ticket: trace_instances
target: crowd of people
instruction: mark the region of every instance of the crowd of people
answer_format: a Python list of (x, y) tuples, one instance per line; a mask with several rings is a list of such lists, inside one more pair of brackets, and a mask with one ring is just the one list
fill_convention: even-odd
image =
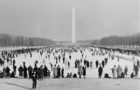
[[(108, 67), (109, 65), (110, 60), (114, 60), (115, 57), (118, 60), (115, 62), (120, 62), (119, 57), (114, 55), (114, 51), (102, 48), (88, 47), (90, 46), (84, 47), (59, 47), (55, 46), (57, 47), (48, 47), (34, 48), (20, 49), (7, 51), (5, 50), (1, 51), (0, 60), (1, 68), (0, 77), (4, 77), (6, 78), (10, 77), (17, 78), (15, 77), (24, 78), (32, 78), (34, 71), (36, 74), (37, 79), (42, 80), (46, 78), (86, 78), (87, 72), (89, 69), (97, 70), (98, 76), (99, 78), (103, 77), (103, 73), (104, 74), (104, 78), (123, 78), (125, 77), (138, 78), (139, 70), (140, 66), (139, 59), (135, 64), (135, 61), (130, 63), (134, 64), (133, 65), (133, 70), (129, 76), (128, 73), (129, 69), (127, 65), (123, 68), (118, 64), (113, 64), (112, 68), (110, 68), (112, 75), (104, 70), (104, 69)], [(29, 61), (33, 63), (29, 63), (27, 60), (23, 61), (18, 60), (20, 56), (24, 56), (24, 59), (28, 58), (26, 57), (33, 59)], [(104, 57), (103, 60), (90, 60), (93, 59), (89, 57)], [(38, 58), (32, 58), (36, 56), (36, 54), (38, 54)], [(123, 53), (119, 51), (118, 51), (116, 52)], [(72, 71), (73, 69), (77, 71)]]

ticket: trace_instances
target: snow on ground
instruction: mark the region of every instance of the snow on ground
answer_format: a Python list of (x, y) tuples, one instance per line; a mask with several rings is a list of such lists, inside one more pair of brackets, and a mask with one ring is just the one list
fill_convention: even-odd
[[(17, 68), (20, 66), (21, 65), (23, 65), (23, 61), (27, 63), (26, 64), (27, 68), (30, 64), (33, 68), (34, 67), (34, 63), (37, 59), (39, 61), (39, 65), (38, 66), (44, 63), (42, 62), (45, 61), (45, 63), (50, 70), (51, 70), (50, 63), (55, 63), (54, 57), (52, 52), (50, 56), (50, 59), (46, 58), (47, 52), (43, 53), (42, 57), (40, 54), (41, 53), (33, 52), (32, 53), (32, 57), (33, 55), (32, 59), (29, 54), (22, 54), (15, 58)], [(114, 65), (120, 65), (124, 71), (124, 67), (127, 66), (128, 66), (128, 73), (129, 77), (130, 75), (133, 71), (133, 63), (135, 63), (131, 60), (134, 56), (132, 55), (121, 54), (117, 52), (115, 52), (114, 55), (123, 57), (125, 58), (119, 58), (119, 63), (117, 57), (113, 58), (115, 59), (113, 60), (110, 58), (108, 58), (108, 62), (109, 63), (105, 66), (103, 74), (104, 73), (109, 73), (110, 76), (112, 76), (112, 74), (111, 67), (112, 69)], [(93, 78), (97, 78), (98, 76), (98, 71), (95, 67), (95, 61), (98, 60), (101, 64), (102, 60), (103, 60), (107, 57), (109, 56), (107, 55), (109, 54), (101, 56), (97, 55), (92, 56), (92, 53), (89, 49), (89, 48), (84, 51), (84, 59), (89, 60), (87, 61), (91, 61), (93, 62), (93, 66), (92, 69), (87, 69), (87, 77)], [(60, 66), (65, 68), (65, 76), (68, 72), (77, 73), (77, 69), (74, 68), (74, 63), (76, 59), (81, 59), (81, 54), (79, 50), (79, 52), (75, 52), (71, 54), (72, 58), (73, 59), (69, 60), (69, 53), (66, 53), (66, 60), (69, 61), (70, 61), (71, 68), (69, 69), (66, 67), (65, 66), (62, 62), (62, 58), (61, 57), (61, 62), (59, 64)], [(134, 58), (135, 60), (139, 59), (140, 61), (140, 57), (135, 56), (136, 58)], [(17, 73), (16, 76), (18, 76), (18, 69), (17, 69)], [(57, 54), (55, 55), (57, 56), (61, 54), (59, 53)], [(13, 68), (11, 67), (13, 66), (9, 65), (11, 69)], [(96, 50), (99, 50), (97, 47)], [(95, 48), (92, 49), (95, 50)], [(140, 75), (139, 76), (140, 78)]]
[[(36, 90), (140, 90), (140, 80), (138, 79), (46, 79), (44, 80), (36, 82), (38, 83), (37, 86)], [(0, 83), (1, 87), (0, 90), (33, 90), (31, 89), (32, 85), (32, 80), (28, 79), (0, 79)]]

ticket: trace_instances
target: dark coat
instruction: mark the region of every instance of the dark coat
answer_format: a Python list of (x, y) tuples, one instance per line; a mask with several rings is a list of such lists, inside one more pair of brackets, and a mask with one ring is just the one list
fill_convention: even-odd
[(61, 74), (61, 68), (59, 67), (57, 67), (57, 74), (59, 78)]
[(83, 69), (83, 76), (86, 76), (86, 67), (81, 68)]
[(19, 76), (22, 76), (23, 74), (23, 68), (21, 67), (20, 66), (18, 70), (19, 72)]
[(99, 75), (102, 75), (103, 71), (103, 68), (101, 67), (99, 67), (98, 71)]
[(27, 67), (25, 65), (23, 71), (24, 69), (24, 78), (27, 78)]

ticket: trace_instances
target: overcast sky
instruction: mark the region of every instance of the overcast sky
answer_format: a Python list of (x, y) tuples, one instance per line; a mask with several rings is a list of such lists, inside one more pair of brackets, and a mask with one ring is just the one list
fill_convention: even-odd
[(76, 36), (78, 40), (87, 39), (98, 39), (102, 37), (113, 35), (128, 35), (136, 33), (139, 31), (139, 0), (0, 0), (0, 33), (8, 33), (18, 35), (38, 37), (42, 37), (51, 39), (56, 40), (71, 40), (71, 29), (72, 7), (76, 7)]

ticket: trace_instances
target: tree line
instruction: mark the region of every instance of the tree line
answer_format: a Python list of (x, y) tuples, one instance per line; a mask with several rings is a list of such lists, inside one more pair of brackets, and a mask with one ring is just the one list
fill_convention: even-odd
[(111, 36), (102, 38), (99, 40), (93, 40), (91, 43), (91, 44), (96, 45), (107, 45), (111, 46), (118, 45), (124, 45), (135, 46), (133, 45), (138, 46), (140, 46), (140, 33), (137, 33), (139, 34), (124, 36)]
[(0, 46), (6, 47), (11, 46), (42, 46), (55, 44), (55, 42), (49, 39), (40, 38), (36, 37), (32, 37), (28, 38), (30, 37), (18, 36), (6, 34), (0, 34)]

